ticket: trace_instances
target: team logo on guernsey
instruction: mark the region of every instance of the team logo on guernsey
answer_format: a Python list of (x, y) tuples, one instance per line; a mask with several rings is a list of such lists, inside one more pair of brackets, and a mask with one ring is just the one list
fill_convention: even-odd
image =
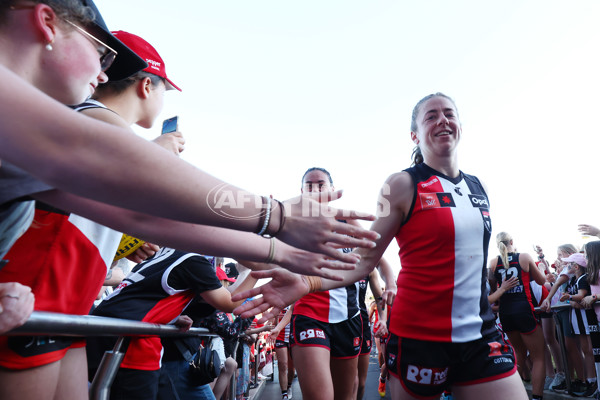
[(484, 224), (485, 227), (488, 232), (491, 232), (492, 230), (491, 220), (489, 211), (486, 209), (480, 209), (482, 216), (482, 217)]
[(388, 361), (387, 363), (389, 367), (392, 367), (394, 364), (396, 359), (396, 355), (395, 354), (389, 353), (388, 356)]
[(439, 208), (446, 207), (456, 207), (453, 197), (451, 193), (443, 192), (438, 193), (419, 193), (421, 204), (423, 209)]

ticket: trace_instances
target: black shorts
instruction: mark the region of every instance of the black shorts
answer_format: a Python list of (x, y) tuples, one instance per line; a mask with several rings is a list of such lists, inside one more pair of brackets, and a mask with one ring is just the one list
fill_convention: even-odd
[(322, 347), (330, 350), (331, 358), (353, 358), (358, 356), (361, 348), (361, 340), (362, 322), (360, 314), (348, 320), (333, 324), (321, 321), (301, 315), (293, 315), (291, 323), (290, 338), (290, 347), (297, 346)]
[(56, 336), (0, 336), (0, 367), (18, 370), (27, 369), (49, 364), (62, 359), (69, 349), (84, 347), (86, 343), (84, 339), (76, 337)]
[(497, 380), (513, 374), (516, 369), (515, 358), (512, 348), (497, 331), (483, 338), (471, 342), (461, 343), (432, 342), (398, 337), (391, 333), (386, 348), (386, 361), (389, 372), (399, 379), (404, 389), (414, 397), (431, 397), (438, 396), (445, 390), (449, 389), (454, 385), (467, 385)]
[(510, 332), (517, 331), (524, 334), (530, 334), (534, 332), (539, 324), (541, 323), (538, 315), (534, 314), (528, 303), (525, 303), (518, 307), (514, 306), (510, 308), (510, 312), (506, 312), (501, 308), (499, 316), (503, 331), (507, 333)]
[(372, 346), (372, 336), (370, 327), (368, 321), (368, 315), (363, 314), (361, 310), (362, 326), (362, 342), (361, 346), (360, 355), (370, 354)]
[(120, 368), (116, 375), (110, 391), (110, 396), (111, 400), (135, 400), (156, 399), (158, 395), (160, 378), (160, 370), (150, 371), (124, 368)]
[(571, 309), (559, 309), (556, 313), (564, 337), (568, 337), (575, 338), (576, 336), (573, 330), (572, 325), (570, 321)]
[(276, 340), (275, 344), (275, 348), (288, 348), (290, 347), (288, 342), (283, 341), (279, 340)]

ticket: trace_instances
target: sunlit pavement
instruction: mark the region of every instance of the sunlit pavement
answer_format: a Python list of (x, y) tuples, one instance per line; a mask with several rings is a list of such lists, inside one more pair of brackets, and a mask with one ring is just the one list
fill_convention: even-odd
[[(377, 357), (373, 352), (370, 357), (369, 368), (367, 378), (364, 400), (379, 400), (383, 399), (390, 400), (389, 390), (383, 398), (377, 392), (378, 385), (379, 369), (377, 362)], [(258, 392), (254, 398), (254, 400), (281, 400), (281, 391), (279, 387), (277, 367), (275, 367), (274, 381), (266, 380), (263, 384), (264, 387)], [(295, 378), (292, 387), (293, 396), (292, 400), (301, 400), (302, 397), (297, 378)]]

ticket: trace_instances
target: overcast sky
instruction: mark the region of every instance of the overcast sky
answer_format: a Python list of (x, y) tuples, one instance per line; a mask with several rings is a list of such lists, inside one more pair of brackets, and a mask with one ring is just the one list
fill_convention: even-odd
[[(455, 98), (464, 130), (458, 158), (461, 170), (478, 176), (488, 186), (494, 235), (503, 230), (511, 233), (519, 250), (530, 252), (533, 244), (540, 244), (554, 260), (557, 245), (568, 242), (581, 245), (583, 241), (576, 229), (578, 223), (600, 224), (598, 174), (600, 121), (599, 0), (550, 1), (381, 1), (185, 0), (175, 1), (135, 0), (95, 0), (109, 27), (139, 34), (155, 46), (165, 61), (169, 77), (184, 90), (166, 94), (165, 108), (153, 130), (136, 130), (147, 139), (158, 135), (162, 119), (178, 114), (188, 144), (183, 159), (229, 182), (259, 194), (285, 199), (299, 194), (301, 176), (308, 167), (319, 166), (330, 170), (336, 187), (345, 189), (344, 198), (332, 205), (375, 212), (377, 194), (386, 177), (409, 166), (413, 144), (410, 140), (410, 114), (415, 103), (429, 93), (441, 91)], [(385, 255), (398, 269), (399, 265), (395, 242)], [(493, 240), (490, 254), (498, 253)]]

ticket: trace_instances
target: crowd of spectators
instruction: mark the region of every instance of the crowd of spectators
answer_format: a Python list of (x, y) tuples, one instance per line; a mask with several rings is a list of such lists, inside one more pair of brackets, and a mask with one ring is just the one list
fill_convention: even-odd
[[(520, 376), (525, 381), (531, 381), (534, 394), (540, 394), (544, 390), (584, 397), (600, 397), (598, 390), (600, 341), (595, 303), (598, 293), (598, 261), (600, 241), (590, 239), (579, 248), (571, 243), (558, 246), (554, 261), (549, 261), (547, 255), (540, 246), (534, 246), (534, 257), (518, 252), (509, 235), (501, 232), (498, 238), (499, 248), (504, 248), (507, 261), (503, 261), (501, 256), (491, 259), (490, 272), (491, 300), (498, 314), (498, 328), (505, 332), (510, 343), (515, 347)], [(580, 225), (579, 230), (587, 237), (600, 235), (600, 230), (590, 225)], [(524, 294), (529, 298), (524, 309), (517, 310), (515, 299)], [(567, 359), (564, 361), (558, 341), (558, 333), (563, 338)], [(523, 268), (528, 262), (532, 270)], [(511, 268), (504, 268), (502, 264), (509, 264)]]
[[(180, 131), (162, 134), (152, 144), (132, 135), (131, 124), (151, 129), (162, 107), (165, 90), (179, 89), (167, 75), (164, 62), (154, 47), (137, 35), (122, 31), (110, 31), (92, 0), (11, 0), (0, 3), (0, 73), (7, 86), (2, 89), (2, 127), (0, 161), (0, 334), (23, 324), (33, 310), (82, 315), (89, 313), (179, 325), (183, 329), (211, 318), (225, 323), (223, 314), (213, 314), (218, 310), (229, 313), (228, 341), (250, 333), (247, 320), (231, 318), (232, 309), (243, 302), (232, 302), (230, 291), (222, 286), (234, 278), (218, 279), (224, 270), (209, 253), (241, 259), (253, 269), (274, 268), (274, 264), (300, 272), (333, 277), (335, 270), (352, 268), (358, 257), (336, 251), (338, 244), (373, 247), (376, 233), (340, 222), (337, 217), (373, 219), (368, 215), (330, 208), (327, 203), (341, 196), (339, 192), (320, 198), (305, 196), (286, 203), (245, 192), (229, 184), (228, 189), (236, 196), (245, 196), (251, 201), (216, 214), (207, 193), (216, 186), (227, 184), (178, 159), (186, 144)], [(75, 399), (88, 397), (88, 385), (105, 345), (101, 340), (60, 337), (18, 337), (4, 335), (0, 337), (0, 398)], [(132, 338), (113, 387), (113, 398), (150, 398), (166, 390), (185, 392), (185, 384), (161, 368), (168, 364), (175, 371), (188, 360), (174, 352), (161, 364), (164, 344), (157, 338)], [(210, 343), (222, 354), (221, 377), (203, 395), (222, 396), (239, 359), (242, 373), (247, 365), (247, 346), (241, 345), (239, 355), (217, 338)], [(124, 231), (135, 236), (142, 245), (127, 257), (137, 265), (130, 271), (127, 262), (114, 262)], [(231, 290), (251, 288), (257, 280), (246, 275)], [(322, 210), (307, 217), (298, 211), (307, 206)], [(245, 389), (248, 374), (241, 374), (241, 389)], [(201, 349), (197, 343), (191, 345), (191, 357)]]

